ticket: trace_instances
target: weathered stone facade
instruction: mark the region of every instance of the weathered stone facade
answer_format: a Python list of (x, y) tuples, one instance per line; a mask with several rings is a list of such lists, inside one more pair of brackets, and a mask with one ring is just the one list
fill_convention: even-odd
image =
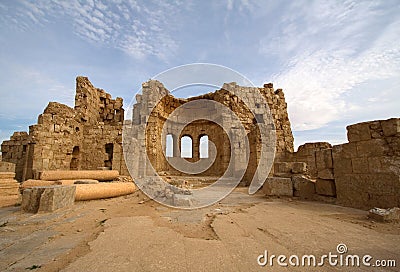
[(375, 121), (360, 123), (353, 125), (347, 127), (349, 143), (338, 145), (333, 147), (333, 154), (334, 174), (337, 191), (338, 203), (359, 208), (371, 208), (375, 207), (386, 208), (400, 206), (400, 118), (393, 118), (387, 120)]
[[(187, 135), (192, 141), (192, 157), (186, 159), (190, 162), (202, 161), (206, 162), (209, 158), (200, 158), (200, 138), (207, 135), (209, 140), (215, 144), (217, 156), (211, 167), (197, 175), (204, 176), (221, 176), (227, 169), (233, 159), (236, 169), (243, 167), (246, 171), (243, 180), (243, 184), (249, 184), (259, 163), (261, 142), (259, 128), (260, 122), (265, 121), (263, 125), (268, 126), (267, 117), (261, 117), (262, 121), (258, 120), (246, 105), (250, 105), (256, 109), (263, 103), (267, 102), (273, 119), (273, 124), (276, 134), (276, 153), (282, 153), (293, 152), (293, 138), (287, 111), (287, 107), (283, 93), (281, 89), (275, 91), (272, 84), (265, 84), (263, 88), (249, 87), (241, 87), (234, 83), (225, 84), (220, 90), (200, 96), (183, 99), (173, 97), (160, 81), (150, 81), (143, 84), (142, 89), (142, 94), (135, 97), (137, 102), (133, 107), (132, 130), (131, 138), (140, 139), (146, 139), (146, 145), (135, 147), (139, 151), (133, 155), (138, 157), (136, 168), (140, 176), (145, 176), (151, 172), (145, 162), (148, 156), (151, 165), (158, 173), (170, 175), (184, 175), (183, 173), (170, 166), (169, 162), (181, 157), (180, 151), (181, 139)], [(231, 154), (235, 154), (235, 150), (231, 148), (244, 148), (242, 138), (236, 137), (234, 141), (230, 143), (227, 133), (235, 135), (237, 127), (233, 126), (232, 117), (222, 112), (216, 107), (191, 106), (190, 101), (212, 100), (222, 105), (235, 113), (244, 127), (249, 140), (250, 151), (248, 164), (243, 165), (243, 158), (231, 158)], [(224, 131), (220, 125), (208, 120), (199, 120), (186, 124), (183, 130), (178, 134), (176, 127), (187, 118), (203, 114), (216, 116), (220, 123), (229, 127), (228, 132)], [(163, 155), (166, 143), (165, 135), (171, 135), (173, 140), (173, 154), (169, 159)], [(183, 107), (182, 113), (175, 118), (170, 116), (179, 106)], [(242, 100), (233, 93), (243, 92)], [(257, 99), (256, 93), (261, 94), (262, 101)], [(166, 122), (166, 131), (163, 136), (163, 127)], [(146, 135), (138, 135), (145, 132)]]
[[(284, 154), (275, 165), (275, 176), (292, 177), (293, 182), (298, 176), (291, 168), (294, 162), (306, 162), (308, 170), (303, 173), (315, 187), (314, 199), (319, 199), (318, 196), (331, 197), (337, 197), (336, 203), (357, 208), (368, 209), (375, 207), (387, 208), (400, 206), (400, 118), (393, 118), (386, 120), (380, 120), (355, 124), (347, 127), (349, 143), (332, 146), (328, 143), (323, 142), (317, 143), (307, 143), (299, 147), (297, 152)], [(294, 195), (296, 196), (296, 189), (294, 184)]]
[(0, 205), (2, 200), (15, 196), (15, 197), (19, 196), (19, 186), (18, 182), (14, 179), (15, 177), (15, 164), (7, 162), (4, 162), (0, 160)]
[[(15, 164), (16, 179), (20, 181), (39, 177), (39, 172), (46, 170), (95, 170), (101, 168), (110, 168), (128, 176), (127, 164), (137, 171), (138, 177), (147, 176), (151, 167), (161, 176), (189, 176), (171, 166), (171, 162), (181, 159), (181, 143), (183, 137), (190, 137), (192, 153), (191, 158), (183, 158), (189, 162), (212, 163), (206, 171), (192, 174), (190, 178), (202, 178), (212, 180), (224, 174), (232, 160), (236, 169), (246, 170), (242, 180), (242, 185), (249, 185), (261, 159), (260, 151), (265, 143), (260, 139), (261, 132), (274, 127), (276, 138), (274, 166), (262, 190), (268, 195), (296, 196), (305, 199), (330, 200), (343, 205), (366, 209), (376, 206), (387, 208), (400, 205), (400, 118), (368, 122), (347, 126), (349, 143), (333, 146), (325, 142), (307, 143), (299, 147), (296, 153), (293, 149), (293, 138), (287, 111), (287, 107), (282, 89), (274, 90), (272, 83), (266, 84), (261, 88), (253, 87), (242, 87), (230, 82), (212, 93), (186, 99), (176, 98), (160, 82), (151, 80), (142, 84), (142, 94), (137, 95), (131, 120), (124, 120), (124, 111), (121, 98), (112, 99), (110, 94), (93, 86), (86, 77), (77, 77), (75, 108), (51, 101), (38, 119), (38, 124), (29, 127), (29, 132), (15, 132), (8, 141), (4, 141), (1, 147), (3, 161)], [(215, 107), (205, 108), (191, 103), (198, 101), (214, 101), (235, 114), (242, 125), (249, 140), (248, 165), (242, 156), (235, 156), (244, 146), (232, 117)], [(124, 122), (130, 127), (128, 141), (128, 157), (125, 163), (122, 144)], [(209, 157), (200, 157), (200, 141), (205, 136), (216, 148), (209, 148)], [(201, 119), (185, 124), (182, 130), (176, 128), (189, 118), (200, 116), (205, 112), (216, 117), (219, 122)], [(164, 156), (167, 143), (166, 135), (172, 138), (172, 155)], [(271, 120), (256, 110), (262, 108), (268, 103)], [(177, 116), (172, 115), (180, 108), (184, 110)], [(220, 124), (230, 128), (225, 131)], [(253, 114), (248, 105), (257, 112)], [(243, 95), (237, 96), (238, 91)]]
[(71, 108), (65, 105), (55, 102), (50, 102), (38, 119), (38, 124), (29, 127), (29, 134), (25, 132), (15, 132), (8, 141), (4, 141), (1, 146), (2, 156), (3, 161), (11, 162), (16, 164), (16, 179), (20, 181), (36, 177), (41, 170), (93, 170), (103, 167), (111, 168), (126, 173), (121, 145), (122, 139), (122, 125), (124, 117), (123, 102), (121, 98), (112, 99), (110, 94), (101, 89), (95, 88), (86, 77), (77, 77), (76, 86), (75, 107)]

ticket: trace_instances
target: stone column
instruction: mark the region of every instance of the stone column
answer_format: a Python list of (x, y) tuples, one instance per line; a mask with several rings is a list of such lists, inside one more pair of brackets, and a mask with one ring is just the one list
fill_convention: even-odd
[(174, 134), (171, 134), (173, 139), (173, 157), (180, 157), (179, 138), (176, 134), (172, 133)]
[(196, 161), (200, 159), (200, 149), (199, 144), (200, 146), (200, 141), (199, 137), (193, 137), (192, 135), (192, 159), (193, 157)]

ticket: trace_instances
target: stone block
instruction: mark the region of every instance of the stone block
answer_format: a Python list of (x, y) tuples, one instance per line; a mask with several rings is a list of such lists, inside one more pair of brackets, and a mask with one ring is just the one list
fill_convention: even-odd
[(1, 179), (0, 182), (0, 197), (4, 196), (8, 196), (19, 195), (19, 184), (16, 180), (10, 179)]
[(398, 156), (386, 156), (384, 157), (379, 157), (379, 163), (375, 164), (377, 158), (372, 157), (368, 158), (370, 172), (392, 173), (393, 173), (399, 177), (400, 177), (400, 157)]
[(338, 159), (334, 159), (334, 174), (335, 178), (340, 175), (345, 174), (351, 174), (353, 170), (352, 165), (352, 161), (351, 159), (341, 158), (336, 158)]
[(400, 208), (396, 207), (392, 208), (386, 209), (377, 208), (374, 208), (370, 210), (369, 211), (369, 215), (367, 216), (371, 219), (381, 222), (399, 222), (400, 220)]
[(0, 161), (0, 172), (15, 172), (15, 164), (13, 163), (8, 162)]
[(371, 134), (371, 138), (382, 138), (384, 134), (383, 135), (382, 127), (380, 121), (371, 121), (373, 122), (369, 122), (368, 121)]
[(379, 156), (383, 156), (387, 154), (389, 150), (389, 147), (387, 143), (384, 139), (371, 139), (373, 140), (365, 141), (361, 141), (356, 143), (357, 149), (357, 157), (362, 157)]
[(326, 142), (316, 142), (314, 143), (307, 143), (300, 146), (299, 147), (297, 152), (296, 153), (300, 156), (314, 156), (314, 153), (315, 151), (325, 149), (332, 148), (331, 144), (330, 144)]
[(335, 181), (333, 180), (317, 179), (316, 182), (316, 190), (317, 194), (327, 196), (336, 196), (336, 190)]
[(73, 205), (75, 198), (75, 186), (61, 186), (55, 185), (53, 186), (47, 186), (30, 188), (23, 191), (21, 207), (23, 211), (35, 213), (38, 212), (51, 212), (61, 208), (67, 207)]
[(292, 179), (294, 192), (294, 196), (297, 196), (303, 199), (313, 199), (314, 196), (316, 192), (315, 185), (315, 181), (306, 177), (307, 176), (300, 175), (296, 175), (292, 177)]
[(15, 177), (15, 172), (0, 172), (0, 180), (3, 179), (14, 179)]
[(293, 162), (292, 165), (292, 173), (297, 174), (303, 174), (307, 172), (307, 164), (304, 162)]
[(317, 151), (316, 152), (316, 164), (317, 170), (320, 170), (328, 168), (333, 168), (333, 162), (332, 153), (332, 149), (325, 149)]
[(387, 208), (397, 206), (400, 204), (400, 176), (393, 173), (375, 173), (371, 174), (351, 174), (335, 177), (335, 181), (338, 201), (343, 205), (364, 209), (369, 209), (375, 207)]
[(334, 176), (333, 169), (325, 169), (321, 170), (318, 170), (318, 172), (317, 177), (321, 179), (334, 179)]
[(274, 169), (276, 173), (291, 173), (292, 167), (292, 163), (290, 162), (278, 162), (274, 163)]
[(293, 184), (291, 179), (289, 178), (275, 177), (269, 177), (264, 184), (262, 190), (267, 196), (293, 196)]
[(347, 137), (349, 142), (354, 142), (370, 140), (371, 139), (371, 135), (368, 121), (364, 123), (360, 123), (348, 126), (347, 127)]
[(356, 143), (348, 143), (346, 144), (342, 144), (333, 146), (332, 151), (333, 162), (334, 160), (338, 158), (347, 158), (357, 157), (357, 147)]
[(353, 173), (369, 173), (369, 167), (368, 158), (366, 157), (363, 157), (359, 158), (352, 158), (352, 163)]
[(21, 209), (26, 212), (29, 212), (34, 213), (38, 212), (40, 201), (40, 196), (43, 192), (44, 191), (44, 187), (35, 187), (37, 188), (24, 189), (22, 194), (22, 198)]
[(387, 136), (392, 136), (399, 135), (400, 133), (400, 118), (390, 118), (392, 119), (384, 120), (380, 121), (383, 131), (384, 136), (389, 137)]
[(400, 157), (400, 136), (396, 136), (392, 137), (387, 137), (386, 140), (390, 149), (391, 153), (390, 154), (391, 156), (395, 156)]

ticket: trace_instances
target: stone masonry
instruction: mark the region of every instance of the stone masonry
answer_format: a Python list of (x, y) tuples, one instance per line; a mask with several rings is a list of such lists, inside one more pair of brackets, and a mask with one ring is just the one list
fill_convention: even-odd
[(29, 134), (25, 132), (15, 132), (8, 141), (4, 141), (1, 146), (2, 157), (3, 161), (11, 162), (16, 164), (16, 180), (21, 181), (38, 177), (40, 171), (47, 170), (95, 170), (104, 167), (117, 170), (121, 173), (127, 173), (122, 150), (122, 126), (124, 115), (123, 103), (122, 98), (112, 99), (110, 94), (101, 89), (93, 87), (87, 77), (77, 77), (76, 86), (75, 107), (71, 108), (63, 104), (55, 102), (50, 102), (38, 119), (38, 123), (29, 127)]
[(353, 125), (347, 127), (347, 135), (349, 143), (334, 146), (332, 150), (333, 155), (334, 175), (337, 191), (337, 196), (339, 203), (349, 206), (368, 209), (373, 207), (388, 208), (400, 206), (400, 118), (392, 118), (392, 119), (360, 123)]
[[(245, 104), (258, 108), (263, 103), (267, 102), (273, 119), (273, 126), (276, 130), (276, 153), (293, 152), (293, 138), (287, 111), (287, 107), (282, 89), (274, 90), (272, 83), (266, 84), (261, 88), (239, 86), (235, 83), (225, 84), (220, 90), (200, 96), (183, 99), (173, 97), (160, 81), (150, 81), (143, 84), (142, 89), (142, 94), (136, 96), (136, 103), (133, 107), (133, 117), (131, 121), (131, 136), (136, 139), (146, 139), (146, 145), (136, 146), (133, 157), (138, 157), (136, 168), (140, 176), (148, 175), (150, 166), (154, 168), (158, 173), (172, 175), (182, 175), (182, 173), (171, 167), (169, 161), (180, 157), (181, 138), (187, 135), (192, 141), (192, 157), (186, 159), (191, 162), (205, 161), (209, 158), (200, 158), (199, 153), (200, 138), (207, 135), (209, 140), (215, 144), (218, 156), (209, 169), (198, 175), (205, 176), (221, 176), (227, 169), (232, 158), (236, 169), (242, 167), (240, 158), (234, 159), (229, 156), (236, 153), (234, 149), (231, 154), (231, 148), (241, 148), (242, 140), (238, 138), (236, 142), (230, 144), (226, 132), (216, 123), (206, 120), (197, 120), (186, 125), (181, 133), (177, 133), (175, 128), (180, 122), (181, 114), (176, 121), (169, 119), (172, 112), (181, 106), (186, 110), (181, 113), (187, 115), (199, 113), (203, 110), (208, 111), (230, 127), (229, 133), (235, 135), (235, 128), (231, 124), (231, 117), (221, 112), (216, 108), (202, 108), (186, 106), (188, 102), (203, 100), (213, 100), (228, 108), (237, 115), (244, 127), (249, 138), (250, 152), (248, 165), (244, 165), (246, 172), (242, 182), (248, 185), (252, 178), (259, 162), (261, 142), (257, 124), (259, 122)], [(173, 154), (171, 158), (162, 156), (166, 141), (162, 136), (163, 126), (168, 118), (166, 134), (171, 135), (173, 140)], [(235, 91), (243, 93), (245, 101), (241, 101), (238, 96), (234, 95)], [(257, 101), (255, 93), (260, 93), (264, 101)], [(146, 157), (148, 157), (151, 165), (146, 165)], [(138, 135), (145, 132), (146, 135)]]
[[(200, 139), (205, 136), (215, 145), (215, 150), (208, 149), (216, 159), (207, 170), (191, 177), (215, 177), (223, 175), (232, 159), (236, 169), (245, 169), (242, 185), (249, 185), (259, 163), (262, 144), (260, 129), (275, 128), (276, 134), (275, 158), (273, 168), (262, 190), (268, 195), (296, 196), (305, 199), (323, 199), (358, 208), (368, 209), (373, 207), (388, 208), (400, 205), (400, 118), (360, 123), (348, 126), (348, 143), (334, 146), (325, 142), (307, 143), (299, 147), (296, 153), (293, 149), (293, 138), (284, 95), (281, 89), (274, 90), (273, 85), (269, 83), (260, 88), (239, 86), (235, 83), (227, 83), (218, 91), (186, 99), (176, 98), (158, 81), (151, 80), (142, 84), (142, 94), (137, 94), (132, 120), (124, 120), (123, 102), (121, 98), (112, 99), (104, 90), (94, 87), (86, 77), (76, 77), (75, 108), (51, 101), (38, 119), (38, 124), (29, 127), (29, 132), (15, 132), (8, 141), (1, 144), (2, 161), (15, 164), (15, 176), (18, 181), (39, 177), (39, 173), (46, 170), (87, 170), (108, 169), (118, 170), (121, 175), (129, 175), (125, 164), (130, 165), (139, 176), (147, 176), (152, 167), (160, 176), (187, 176), (169, 164), (180, 158), (182, 137), (189, 137), (192, 143), (192, 157), (184, 160), (207, 164), (212, 159), (200, 157)], [(190, 106), (192, 101), (211, 100), (221, 104), (235, 113), (243, 126), (248, 137), (250, 150), (248, 166), (243, 164), (243, 158), (235, 156), (242, 147), (242, 140), (238, 135), (231, 118), (216, 108), (211, 108), (212, 114), (219, 118), (219, 122), (229, 127), (228, 131), (223, 130), (218, 124), (208, 120), (197, 120), (187, 124), (179, 134), (176, 128), (185, 117), (202, 113), (203, 108)], [(129, 161), (124, 161), (122, 149), (122, 130), (124, 121), (129, 127)], [(265, 106), (266, 101), (273, 120), (267, 120), (264, 115), (251, 112), (247, 105), (255, 109)], [(167, 141), (165, 135), (172, 138), (172, 157), (164, 156)], [(179, 117), (169, 118), (180, 106), (184, 110)], [(233, 142), (229, 144), (228, 135), (233, 135)], [(240, 99), (234, 92), (243, 94)], [(262, 99), (257, 98), (257, 94), (261, 94)]]
[(1, 161), (0, 162), (0, 200), (20, 195), (19, 190), (19, 186), (18, 182), (14, 179), (15, 177), (15, 164), (7, 162)]
[[(400, 206), (400, 118), (392, 118), (387, 120), (372, 121), (351, 125), (347, 127), (349, 143), (332, 146), (327, 142), (313, 143), (307, 143), (299, 147), (297, 152), (283, 154), (274, 165), (275, 171), (274, 175), (280, 177), (291, 178), (293, 183), (293, 195), (313, 199), (321, 199), (321, 197), (337, 198), (336, 203), (357, 208), (368, 209), (375, 207), (388, 208)], [(305, 162), (308, 168), (300, 175), (293, 168), (294, 162)], [(299, 190), (299, 181), (308, 186), (307, 192), (311, 192), (313, 184), (315, 188), (314, 196)]]

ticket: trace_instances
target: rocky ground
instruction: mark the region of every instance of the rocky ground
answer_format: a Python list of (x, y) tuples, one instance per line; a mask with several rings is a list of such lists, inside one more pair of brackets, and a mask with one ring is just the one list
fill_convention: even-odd
[[(0, 271), (181, 271), (381, 271), (400, 271), (400, 223), (378, 223), (367, 219), (367, 212), (359, 210), (315, 202), (307, 202), (289, 199), (270, 199), (260, 196), (248, 196), (244, 188), (237, 188), (232, 194), (219, 203), (209, 207), (191, 211), (168, 208), (149, 200), (138, 192), (128, 196), (104, 200), (77, 202), (73, 207), (52, 213), (35, 214), (23, 213), (15, 206), (0, 208)], [(326, 260), (324, 267), (280, 267), (275, 259), (272, 269), (268, 264), (264, 267), (257, 265), (257, 258), (267, 250), (269, 255), (296, 255), (300, 256), (314, 254), (319, 261), (320, 256), (330, 253), (337, 254), (336, 248), (339, 243), (345, 244), (349, 251), (344, 254), (371, 255), (375, 259), (396, 259), (397, 267), (386, 268), (348, 267), (331, 267)]]

